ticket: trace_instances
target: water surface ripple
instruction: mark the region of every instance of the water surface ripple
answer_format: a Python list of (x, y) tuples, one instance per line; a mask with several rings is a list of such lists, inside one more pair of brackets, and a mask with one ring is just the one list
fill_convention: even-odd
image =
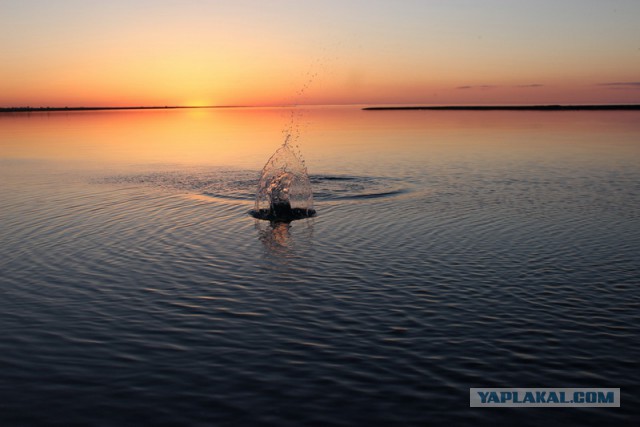
[[(640, 352), (640, 185), (640, 169), (624, 164), (613, 169), (606, 164), (542, 163), (526, 169), (505, 161), (461, 169), (446, 161), (419, 174), (408, 157), (394, 173), (312, 174), (318, 217), (285, 224), (271, 224), (247, 216), (257, 171), (232, 168), (120, 174), (57, 172), (8, 161), (3, 162), (0, 216), (0, 388), (2, 425), (386, 425), (620, 425), (638, 415), (640, 390), (635, 379)], [(489, 410), (468, 408), (469, 387), (621, 387), (622, 408)]]

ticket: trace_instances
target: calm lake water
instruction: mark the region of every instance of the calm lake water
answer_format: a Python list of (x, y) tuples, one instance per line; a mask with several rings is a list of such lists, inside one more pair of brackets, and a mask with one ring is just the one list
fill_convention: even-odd
[[(640, 112), (553, 112), (367, 111), (347, 107), (295, 110), (292, 122), (314, 186), (316, 218), (275, 225), (249, 217), (261, 167), (283, 141), (292, 109), (220, 109), (11, 114), (0, 116), (0, 425), (200, 425), (204, 426), (397, 425), (616, 425), (639, 416), (640, 296)], [(621, 408), (469, 408), (469, 387), (621, 387)]]

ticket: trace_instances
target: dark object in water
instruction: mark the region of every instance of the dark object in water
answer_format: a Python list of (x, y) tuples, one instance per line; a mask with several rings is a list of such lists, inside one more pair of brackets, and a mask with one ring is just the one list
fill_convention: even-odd
[(291, 205), (289, 201), (274, 201), (271, 205), (271, 210), (276, 217), (287, 217), (292, 215), (292, 209)]
[(249, 212), (254, 218), (276, 222), (289, 222), (295, 220), (313, 217), (317, 212), (313, 209), (293, 208), (288, 204), (281, 204), (268, 209), (254, 209)]

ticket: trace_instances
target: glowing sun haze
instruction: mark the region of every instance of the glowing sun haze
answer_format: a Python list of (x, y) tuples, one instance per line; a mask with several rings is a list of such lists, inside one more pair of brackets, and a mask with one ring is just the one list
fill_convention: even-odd
[[(193, 105), (277, 105), (294, 103), (325, 104), (497, 104), (576, 103), (640, 103), (640, 0), (542, 0), (526, 2), (509, 0), (387, 1), (360, 0), (290, 1), (134, 1), (113, 0), (106, 2), (73, 1), (0, 0), (0, 106)], [(297, 95), (309, 79), (315, 80), (301, 97)]]

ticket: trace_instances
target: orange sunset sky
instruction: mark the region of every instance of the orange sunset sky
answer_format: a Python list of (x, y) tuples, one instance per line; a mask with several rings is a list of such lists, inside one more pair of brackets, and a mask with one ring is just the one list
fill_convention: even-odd
[(74, 1), (0, 0), (0, 106), (264, 105), (301, 104), (449, 104), (640, 103), (640, 1), (634, 0), (504, 0), (390, 1), (360, 0), (288, 1), (280, 0), (186, 1)]

